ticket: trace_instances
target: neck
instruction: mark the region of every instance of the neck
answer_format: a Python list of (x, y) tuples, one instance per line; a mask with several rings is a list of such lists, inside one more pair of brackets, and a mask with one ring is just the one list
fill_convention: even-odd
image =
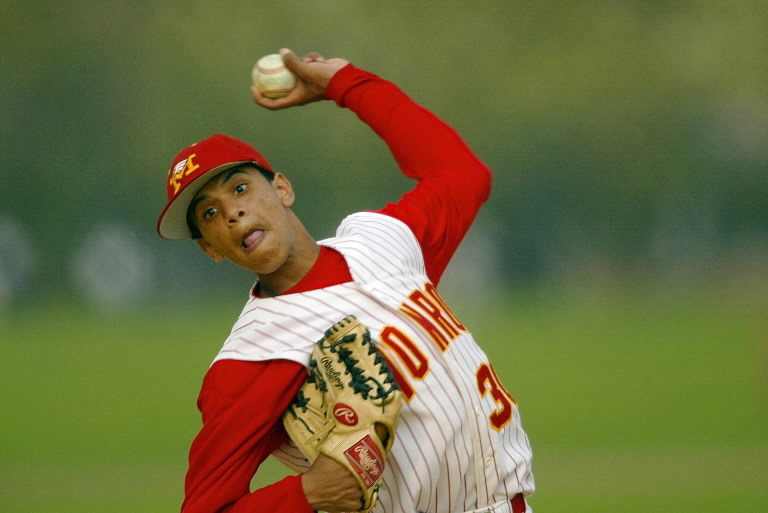
[(288, 259), (280, 268), (271, 273), (258, 275), (259, 282), (254, 291), (258, 297), (272, 297), (280, 295), (289, 290), (306, 276), (315, 264), (320, 253), (320, 247), (306, 230), (302, 230), (293, 248), (293, 255), (298, 255)]

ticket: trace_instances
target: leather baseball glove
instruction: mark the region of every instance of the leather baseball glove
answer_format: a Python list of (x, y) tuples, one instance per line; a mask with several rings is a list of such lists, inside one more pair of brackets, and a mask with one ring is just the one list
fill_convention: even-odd
[[(393, 445), (401, 404), (401, 393), (388, 365), (371, 340), (369, 330), (354, 316), (350, 315), (332, 326), (314, 346), (309, 367), (309, 376), (292, 404), (283, 415), (283, 423), (288, 434), (310, 463), (321, 453), (333, 459), (348, 469), (357, 480), (361, 489), (361, 511), (368, 511), (375, 506), (387, 455)], [(386, 434), (381, 440), (375, 426), (383, 427)]]

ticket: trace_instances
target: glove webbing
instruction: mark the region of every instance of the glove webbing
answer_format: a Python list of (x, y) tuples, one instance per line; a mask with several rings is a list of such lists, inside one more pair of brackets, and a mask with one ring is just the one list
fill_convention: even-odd
[[(361, 395), (363, 399), (372, 401), (376, 406), (381, 406), (383, 411), (385, 405), (389, 403), (390, 397), (394, 391), (399, 390), (399, 386), (395, 380), (385, 360), (377, 350), (371, 341), (369, 332), (365, 330), (361, 346), (368, 346), (368, 355), (374, 354), (374, 363), (379, 374), (387, 376), (382, 382), (375, 377), (366, 375), (363, 369), (357, 366), (358, 361), (352, 357), (352, 351), (346, 348), (344, 344), (354, 341), (357, 335), (353, 333), (346, 335), (339, 340), (325, 346), (330, 352), (338, 355), (338, 359), (344, 364), (347, 369), (346, 374), (350, 375), (349, 387), (356, 393)], [(327, 390), (327, 385), (321, 377), (317, 376), (323, 382), (317, 384), (322, 391)], [(310, 367), (317, 366), (316, 360), (310, 360)], [(326, 336), (332, 335), (333, 327), (326, 332)]]

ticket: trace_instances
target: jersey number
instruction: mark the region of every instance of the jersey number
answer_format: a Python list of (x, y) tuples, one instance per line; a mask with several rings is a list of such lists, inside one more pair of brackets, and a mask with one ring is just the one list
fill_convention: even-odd
[[(389, 365), (405, 399), (409, 401), (416, 392), (411, 383), (411, 379), (422, 380), (429, 371), (429, 360), (405, 334), (393, 327), (387, 327), (381, 333), (380, 340), (383, 345), (391, 350), (397, 362), (382, 352)], [(497, 406), (489, 416), (489, 422), (494, 429), (500, 430), (510, 423), (516, 402), (501, 383), (493, 368), (488, 362), (482, 362), (476, 371), (477, 387), (482, 399), (489, 394)]]
[(513, 409), (516, 402), (509, 393), (503, 386), (493, 368), (489, 363), (484, 362), (478, 368), (476, 373), (478, 390), (480, 393), (481, 397), (485, 397), (489, 392), (497, 407), (489, 416), (489, 421), (492, 427), (497, 430), (503, 429), (512, 420)]

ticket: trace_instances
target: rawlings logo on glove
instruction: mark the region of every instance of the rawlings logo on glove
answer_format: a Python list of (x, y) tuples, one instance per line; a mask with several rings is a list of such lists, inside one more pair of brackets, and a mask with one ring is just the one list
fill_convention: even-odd
[(333, 413), (336, 420), (341, 423), (346, 425), (351, 426), (357, 425), (358, 421), (358, 417), (354, 410), (350, 407), (342, 403), (338, 403), (334, 408)]
[[(310, 463), (321, 453), (333, 459), (349, 470), (357, 480), (362, 492), (361, 511), (368, 511), (375, 506), (387, 455), (393, 445), (401, 404), (401, 392), (386, 362), (371, 340), (369, 330), (354, 316), (348, 316), (328, 329), (323, 337), (314, 346), (309, 367), (309, 376), (292, 404), (283, 415), (283, 423), (288, 434)], [(382, 441), (377, 433), (376, 426), (384, 427), (387, 434)]]
[(365, 436), (364, 438), (348, 449), (344, 453), (352, 468), (363, 481), (366, 487), (371, 488), (384, 471), (384, 458), (370, 436)]

